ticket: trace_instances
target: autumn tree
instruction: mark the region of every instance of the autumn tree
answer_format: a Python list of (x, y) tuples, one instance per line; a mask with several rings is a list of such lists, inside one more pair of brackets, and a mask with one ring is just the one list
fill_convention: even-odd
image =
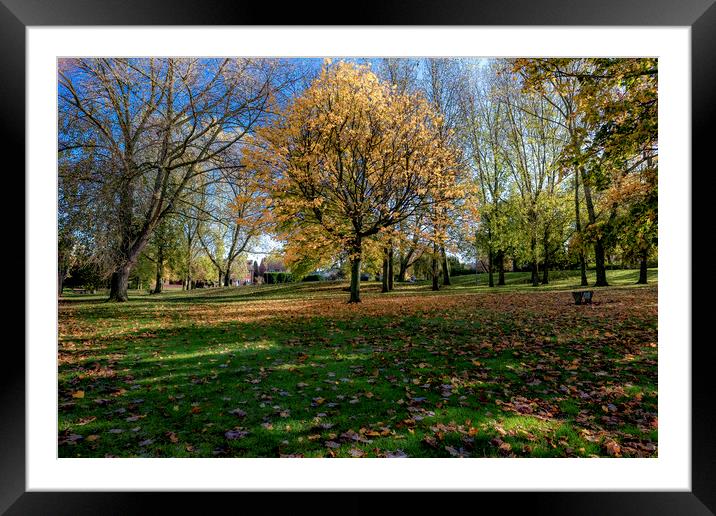
[(299, 227), (310, 247), (329, 246), (346, 252), (351, 265), (350, 302), (360, 302), (359, 290), (361, 262), (365, 240), (375, 238), (380, 232), (405, 220), (417, 210), (443, 202), (445, 191), (452, 186), (451, 175), (455, 173), (454, 154), (436, 135), (441, 120), (422, 97), (399, 94), (395, 88), (381, 80), (366, 67), (339, 61), (335, 64), (327, 63), (319, 75), (304, 92), (285, 108), (275, 123), (260, 130), (256, 148), (246, 157), (253, 168), (265, 177), (271, 189), (273, 214), (278, 228), (287, 233)]
[[(427, 58), (423, 60), (422, 80), (419, 84), (432, 108), (439, 116), (436, 134), (444, 146), (460, 149), (457, 141), (458, 135), (456, 130), (461, 120), (460, 98), (467, 86), (467, 76), (463, 60), (454, 58)], [(433, 205), (433, 210), (429, 215), (434, 227), (433, 232), (433, 290), (438, 290), (439, 286), (437, 282), (438, 266), (442, 269), (443, 285), (450, 285), (449, 263), (446, 250), (449, 232), (448, 230), (457, 217), (451, 202), (438, 202)], [(461, 152), (455, 156), (461, 161)], [(439, 176), (444, 172), (438, 171)]]

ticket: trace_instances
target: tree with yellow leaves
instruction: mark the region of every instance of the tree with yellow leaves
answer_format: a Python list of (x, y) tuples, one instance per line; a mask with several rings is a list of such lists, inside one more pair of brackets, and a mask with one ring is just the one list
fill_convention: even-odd
[(327, 61), (319, 75), (302, 94), (291, 101), (272, 124), (258, 129), (256, 144), (246, 155), (246, 162), (271, 191), (273, 219), (284, 238), (301, 237), (307, 254), (323, 247), (346, 253), (351, 265), (350, 302), (360, 302), (359, 287), (364, 241), (378, 238), (381, 233), (407, 219), (416, 212), (449, 200), (457, 167), (453, 150), (435, 136), (442, 120), (421, 96), (400, 94), (396, 88), (380, 80), (368, 67), (344, 62), (333, 63)]

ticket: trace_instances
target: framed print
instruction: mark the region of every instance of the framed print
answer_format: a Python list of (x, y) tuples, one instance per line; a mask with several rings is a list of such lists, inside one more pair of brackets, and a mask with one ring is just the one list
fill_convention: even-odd
[[(571, 3), (560, 1), (362, 3), (352, 19), (335, 20), (294, 7), (272, 11), (245, 3), (128, 2), (119, 7), (78, 0), (24, 2), (0, 0), (4, 78), (0, 83), (5, 157), (18, 158), (11, 197), (25, 195), (24, 235), (6, 240), (15, 264), (23, 256), (26, 290), (21, 304), (10, 281), (6, 295), (25, 310), (25, 349), (8, 337), (2, 367), (0, 510), (7, 514), (142, 512), (148, 499), (182, 509), (216, 495), (241, 504), (272, 491), (345, 491), (355, 512), (372, 510), (376, 491), (459, 491), (551, 514), (711, 514), (716, 508), (712, 485), (716, 460), (707, 369), (714, 354), (707, 339), (692, 338), (694, 295), (692, 250), (694, 207), (692, 170), (707, 170), (712, 128), (716, 10), (712, 1)], [(306, 497), (277, 496), (271, 502), (289, 510)]]

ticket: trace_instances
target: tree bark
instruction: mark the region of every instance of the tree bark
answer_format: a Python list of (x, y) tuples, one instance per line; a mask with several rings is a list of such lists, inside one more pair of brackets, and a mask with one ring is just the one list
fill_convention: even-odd
[(493, 268), (493, 253), (491, 247), (488, 247), (488, 283), (489, 287), (494, 287)]
[(392, 242), (389, 243), (388, 260), (388, 288), (390, 291), (394, 290), (394, 251), (393, 247)]
[(119, 248), (121, 259), (117, 265), (111, 279), (109, 301), (124, 302), (128, 300), (128, 286), (129, 274), (134, 267), (140, 254), (147, 244), (154, 229), (159, 222), (159, 215), (147, 219), (139, 232), (134, 232), (132, 228), (133, 199), (134, 191), (132, 185), (127, 181), (121, 192), (120, 206), (123, 217), (120, 223), (119, 231), (121, 232), (122, 240)]
[(575, 171), (575, 225), (579, 246), (578, 253), (580, 266), (581, 286), (588, 286), (588, 282), (586, 272), (586, 263), (583, 246), (582, 237), (581, 221), (579, 197), (579, 173)]
[(598, 238), (595, 243), (596, 274), (597, 278), (596, 279), (595, 286), (609, 286), (606, 278), (605, 259), (605, 252), (602, 238)]
[(348, 303), (357, 303), (361, 302), (360, 297), (360, 272), (362, 249), (361, 237), (357, 237), (354, 243), (350, 260), (351, 270), (350, 297)]
[(162, 285), (164, 270), (164, 261), (163, 248), (160, 246), (158, 250), (157, 261), (155, 288), (154, 289), (153, 294), (160, 294), (162, 291)]
[(505, 275), (504, 260), (505, 254), (504, 256), (504, 251), (501, 250), (497, 252), (498, 274), (498, 281), (497, 286), (505, 286)]
[(128, 297), (127, 293), (128, 287), (128, 283), (131, 266), (125, 266), (112, 273), (110, 288), (110, 296), (109, 298), (111, 301), (122, 302), (128, 301)]
[(407, 268), (402, 261), (399, 261), (399, 266), (398, 281), (401, 282), (405, 282), (406, 278)]
[(433, 244), (433, 251), (431, 259), (432, 286), (432, 291), (438, 291), (440, 287), (439, 284), (439, 274), (438, 255), (438, 251), (437, 244)]
[(232, 261), (227, 261), (226, 274), (225, 272), (224, 279), (224, 286), (227, 287), (231, 286), (231, 277), (230, 272), (232, 264)]
[(382, 288), (381, 293), (385, 293), (389, 291), (388, 280), (388, 268), (389, 270), (388, 261), (388, 253), (387, 248), (384, 248), (383, 251), (382, 274)]
[(59, 270), (58, 268), (58, 296), (62, 296), (63, 292), (63, 287), (64, 281), (66, 274), (64, 270)]
[(538, 268), (536, 250), (537, 243), (535, 234), (531, 238), (530, 248), (531, 250), (531, 282), (532, 286), (538, 286), (539, 282), (538, 272)]
[(543, 241), (544, 261), (542, 275), (542, 284), (548, 284), (549, 282), (549, 246), (549, 230), (547, 225), (544, 232)]
[(443, 274), (443, 286), (450, 286), (451, 282), (449, 272), (449, 265), (446, 253), (444, 246), (441, 246), (440, 250), (441, 258), (441, 262)]
[(643, 249), (640, 260), (640, 269), (639, 278), (637, 284), (647, 284), (647, 263), (648, 251)]
[[(597, 237), (594, 244), (596, 267), (596, 279), (595, 286), (609, 286), (606, 279), (605, 258), (605, 252), (603, 242), (603, 237)], [(586, 171), (583, 167), (580, 171), (582, 176), (589, 223), (590, 226), (596, 223), (596, 214), (591, 194), (591, 188), (587, 180)]]
[(399, 255), (399, 268), (398, 281), (402, 282), (406, 281), (407, 268), (411, 265), (411, 259), (415, 253), (415, 248), (411, 248), (406, 255), (401, 251)]

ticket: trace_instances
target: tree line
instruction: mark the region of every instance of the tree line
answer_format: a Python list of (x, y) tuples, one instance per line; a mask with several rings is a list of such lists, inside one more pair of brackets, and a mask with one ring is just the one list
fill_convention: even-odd
[(640, 266), (640, 282), (646, 282), (646, 267), (657, 245), (657, 61), (653, 59), (417, 59), (399, 58), (324, 62), (290, 59), (61, 59), (58, 71), (58, 170), (59, 174), (58, 287), (72, 270), (89, 266), (110, 283), (110, 300), (126, 301), (130, 275), (143, 266), (155, 269), (159, 289), (165, 263), (180, 273), (188, 289), (199, 266), (216, 271), (217, 283), (224, 285), (259, 240), (267, 235), (282, 243), (282, 259), (295, 275), (344, 263), (350, 275), (350, 302), (359, 302), (361, 267), (368, 260), (382, 265), (383, 292), (392, 290), (394, 278), (404, 282), (407, 272), (424, 263), (435, 290), (450, 282), (450, 255), (486, 259), (490, 286), (503, 284), (506, 264), (529, 264), (532, 284), (549, 283), (549, 269), (562, 262), (578, 265), (585, 286), (587, 264), (594, 262), (598, 285), (606, 285), (606, 265), (613, 253)]

